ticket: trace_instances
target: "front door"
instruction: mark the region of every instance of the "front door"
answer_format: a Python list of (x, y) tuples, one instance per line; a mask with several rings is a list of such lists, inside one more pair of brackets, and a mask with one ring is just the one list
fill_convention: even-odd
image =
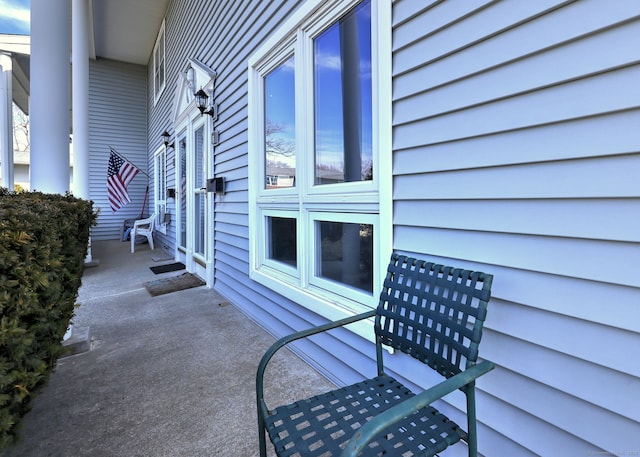
[(209, 263), (208, 240), (207, 240), (209, 213), (209, 196), (206, 190), (206, 179), (209, 174), (209, 148), (206, 140), (207, 136), (205, 118), (197, 117), (182, 128), (178, 136), (177, 143), (176, 177), (179, 185), (177, 210), (178, 228), (177, 239), (178, 257), (186, 263), (188, 271), (193, 272), (204, 279), (208, 279), (207, 271)]

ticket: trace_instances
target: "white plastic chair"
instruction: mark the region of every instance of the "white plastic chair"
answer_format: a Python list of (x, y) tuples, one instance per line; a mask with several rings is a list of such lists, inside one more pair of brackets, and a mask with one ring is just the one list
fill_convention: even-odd
[(153, 232), (155, 225), (156, 215), (154, 212), (149, 218), (136, 220), (130, 233), (131, 249), (131, 253), (134, 253), (135, 245), (135, 241), (137, 236), (146, 236), (150, 247), (153, 251), (154, 247), (153, 238)]

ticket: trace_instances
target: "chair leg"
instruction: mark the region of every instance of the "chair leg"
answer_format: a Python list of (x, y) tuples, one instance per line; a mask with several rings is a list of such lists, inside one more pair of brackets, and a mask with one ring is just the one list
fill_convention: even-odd
[(152, 232), (147, 235), (149, 245), (151, 250), (154, 250), (154, 244)]
[(467, 423), (468, 445), (469, 457), (477, 457), (477, 433), (476, 416), (475, 393), (475, 383), (466, 386), (465, 392), (467, 401)]
[(130, 236), (131, 253), (134, 253), (135, 247), (135, 243), (136, 233), (135, 229), (132, 229), (129, 236)]
[(261, 416), (259, 414), (259, 425), (258, 423), (259, 429), (259, 441), (260, 457), (267, 457), (266, 446), (266, 438), (265, 433), (264, 422)]

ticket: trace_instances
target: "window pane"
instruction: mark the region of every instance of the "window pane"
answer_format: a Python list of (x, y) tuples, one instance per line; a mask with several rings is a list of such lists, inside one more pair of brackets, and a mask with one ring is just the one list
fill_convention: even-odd
[(198, 188), (204, 187), (204, 125), (195, 131), (194, 146), (194, 153), (195, 161), (194, 159), (195, 171), (195, 187)]
[(372, 150), (372, 91), (371, 68), (371, 32), (370, 1), (364, 1), (314, 40), (315, 102), (315, 184), (325, 184), (371, 180), (373, 175)]
[(194, 225), (195, 232), (195, 239), (194, 252), (203, 256), (205, 252), (205, 194), (201, 193), (195, 193), (195, 227)]
[(345, 223), (325, 221), (317, 221), (316, 230), (319, 234), (320, 246), (316, 246), (319, 257), (317, 276), (336, 281), (369, 292), (373, 292), (373, 225), (369, 224)]
[(297, 268), (297, 238), (296, 219), (292, 218), (272, 217), (267, 217), (267, 228), (269, 236), (267, 257)]
[(267, 189), (294, 186), (296, 170), (295, 130), (295, 99), (294, 76), (294, 58), (293, 56), (264, 77), (265, 110), (265, 154), (266, 174), (265, 185)]
[(194, 132), (194, 154), (195, 178), (194, 183), (195, 187), (194, 216), (195, 218), (194, 223), (195, 237), (194, 251), (198, 254), (204, 255), (205, 251), (205, 194), (200, 190), (204, 185), (204, 125)]
[(166, 200), (166, 152), (164, 151), (160, 153), (158, 163), (158, 174), (159, 172), (158, 181), (159, 189), (158, 200)]
[(180, 190), (179, 194), (180, 202), (180, 246), (186, 247), (187, 241), (186, 221), (187, 199), (187, 186), (186, 153), (186, 138), (181, 138), (179, 142), (179, 162), (180, 184)]
[(160, 88), (159, 76), (159, 72), (157, 71), (156, 71), (154, 81), (155, 81), (154, 84), (155, 95), (158, 95)]

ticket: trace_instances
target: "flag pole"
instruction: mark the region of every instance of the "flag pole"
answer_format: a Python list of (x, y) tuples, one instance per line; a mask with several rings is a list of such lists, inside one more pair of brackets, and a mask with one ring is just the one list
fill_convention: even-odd
[(144, 211), (146, 204), (149, 191), (149, 184), (147, 183), (145, 194), (143, 202), (141, 209), (141, 212), (139, 218), (142, 219), (144, 215)]
[(150, 178), (149, 174), (144, 171), (137, 166), (129, 159), (124, 155), (118, 151), (113, 147), (109, 145), (110, 150), (117, 154), (130, 163), (134, 166), (149, 179)]

